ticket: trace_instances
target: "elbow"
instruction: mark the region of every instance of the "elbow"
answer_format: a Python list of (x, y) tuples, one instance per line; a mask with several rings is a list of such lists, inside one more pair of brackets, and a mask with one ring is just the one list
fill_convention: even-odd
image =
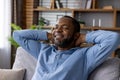
[(12, 37), (15, 39), (17, 35), (16, 36), (17, 31), (13, 31)]
[(116, 46), (119, 46), (120, 44), (120, 34), (118, 33), (113, 33), (112, 37), (112, 41), (114, 44), (112, 45)]
[(120, 34), (118, 33), (114, 33), (113, 38), (114, 36), (114, 39), (118, 42), (120, 42)]
[(18, 39), (19, 35), (17, 30), (13, 32), (12, 36), (15, 41)]

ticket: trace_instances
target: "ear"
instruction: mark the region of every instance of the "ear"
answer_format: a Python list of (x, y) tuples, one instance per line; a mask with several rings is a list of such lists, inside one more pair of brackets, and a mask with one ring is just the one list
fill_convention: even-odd
[(79, 38), (80, 34), (78, 31), (77, 34), (76, 32), (74, 38), (75, 40)]

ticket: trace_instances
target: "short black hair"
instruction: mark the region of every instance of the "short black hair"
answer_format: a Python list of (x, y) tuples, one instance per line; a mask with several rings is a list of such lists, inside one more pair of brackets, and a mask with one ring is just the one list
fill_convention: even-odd
[(78, 21), (74, 18), (70, 16), (65, 15), (64, 17), (63, 15), (63, 17), (71, 19), (75, 28), (75, 32), (80, 32), (80, 25)]

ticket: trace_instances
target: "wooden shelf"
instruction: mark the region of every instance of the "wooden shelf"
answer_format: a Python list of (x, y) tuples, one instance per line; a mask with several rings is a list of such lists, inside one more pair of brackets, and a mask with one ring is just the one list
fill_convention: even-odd
[(74, 11), (72, 9), (66, 8), (56, 9), (44, 8), (35, 8), (34, 11), (52, 11), (50, 12), (57, 11)]
[[(61, 1), (61, 3), (65, 4), (62, 6), (67, 7), (65, 6), (64, 5), (67, 5), (68, 8), (64, 8), (56, 9), (54, 0), (51, 1), (53, 2), (51, 2), (48, 0), (47, 2), (43, 0), (42, 1), (40, 0), (27, 0), (26, 3), (26, 17), (25, 21), (26, 19), (26, 24), (27, 28), (32, 25), (34, 25), (32, 24), (38, 25), (39, 17), (45, 17), (46, 20), (47, 18), (49, 22), (50, 20), (50, 25), (54, 23), (55, 23), (56, 20), (60, 17), (64, 15), (70, 15), (75, 18), (75, 19), (80, 20), (85, 22), (87, 27), (82, 27), (81, 30), (86, 30), (84, 31), (91, 30), (108, 30), (120, 32), (120, 7), (118, 3), (119, 1), (120, 0), (108, 1), (106, 4), (104, 0), (92, 0), (92, 3), (90, 9), (70, 9), (70, 7), (74, 7), (66, 4), (68, 3), (63, 3), (62, 0)], [(110, 7), (111, 5), (113, 9), (107, 8), (108, 9), (103, 9), (106, 5), (110, 4), (111, 4)], [(96, 27), (88, 26), (89, 25), (93, 25), (93, 18), (95, 21)], [(49, 26), (46, 26), (41, 29), (50, 29), (53, 27)], [(101, 27), (97, 27), (97, 26), (99, 23), (98, 19), (101, 19)], [(67, 0), (70, 1), (72, 2), (72, 0)], [(46, 8), (47, 7), (49, 8)], [(50, 14), (47, 14), (48, 13)]]
[[(120, 13), (120, 9), (118, 4), (117, 3), (117, 1), (113, 2), (115, 3), (114, 5), (111, 1), (108, 3), (104, 3), (104, 1), (102, 0), (93, 0), (91, 6), (91, 8), (89, 9), (71, 9), (68, 5), (68, 8), (63, 8), (57, 9), (55, 6), (54, 0), (53, 1), (53, 2), (46, 1), (50, 3), (46, 3), (45, 2), (45, 1), (40, 2), (39, 0), (32, 0), (28, 2), (27, 1), (27, 5), (26, 9), (28, 12), (26, 12), (27, 14), (27, 19), (25, 19), (29, 22), (25, 23), (29, 26), (32, 24), (37, 24), (38, 22), (37, 23), (38, 19), (36, 19), (40, 16), (45, 15), (43, 14), (39, 14), (38, 12), (44, 13), (44, 12), (48, 13), (46, 12), (55, 12), (59, 13), (60, 11), (60, 13), (65, 12), (65, 14), (69, 14), (73, 17), (75, 18), (79, 18), (79, 15), (80, 17), (81, 15), (83, 20), (85, 20), (85, 22), (92, 20), (93, 20), (92, 18), (96, 19), (96, 21), (99, 19), (103, 20), (102, 25), (104, 27), (104, 25), (106, 26), (108, 25), (109, 26), (120, 26), (119, 19), (120, 15), (119, 11)], [(96, 29), (94, 30), (98, 29), (113, 30), (119, 30), (119, 28), (114, 29), (115, 27), (113, 28), (83, 28), (84, 29)], [(102, 8), (105, 7), (105, 4), (112, 4), (110, 5), (114, 8), (104, 9)], [(107, 17), (109, 20), (109, 21), (105, 18), (105, 20), (102, 18)], [(91, 16), (87, 19), (84, 19), (86, 18), (88, 18), (85, 16), (88, 15), (86, 16)], [(91, 25), (89, 21), (88, 23), (90, 25)], [(63, 3), (64, 5), (67, 3)], [(28, 4), (29, 4), (31, 5), (28, 6)], [(104, 23), (109, 23), (106, 25), (107, 24)], [(59, 14), (62, 15), (64, 14)], [(44, 2), (45, 4), (44, 6)], [(117, 5), (115, 5), (116, 3)], [(64, 7), (66, 7), (65, 5)], [(51, 6), (48, 6), (49, 5)], [(66, 13), (67, 12), (69, 13)], [(30, 13), (32, 14), (29, 14)]]
[[(71, 11), (84, 12), (112, 12), (116, 10), (112, 9), (74, 9), (66, 8), (54, 9), (46, 8), (42, 7), (44, 8), (36, 8), (32, 10), (37, 11)], [(118, 9), (118, 11), (119, 11), (119, 10)]]
[(74, 9), (74, 11), (81, 12), (112, 12), (116, 10), (112, 9)]
[[(108, 30), (119, 31), (120, 29), (120, 28), (110, 28), (98, 27), (82, 27), (81, 30)], [(54, 27), (52, 26), (45, 26), (41, 29), (52, 29)]]
[(80, 29), (85, 30), (112, 30), (119, 31), (120, 29), (120, 28), (111, 28), (99, 27), (83, 27)]

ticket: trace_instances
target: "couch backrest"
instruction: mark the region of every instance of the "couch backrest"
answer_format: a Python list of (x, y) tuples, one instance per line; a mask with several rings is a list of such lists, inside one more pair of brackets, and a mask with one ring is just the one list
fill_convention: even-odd
[(99, 66), (93, 71), (89, 77), (89, 79), (87, 80), (120, 80), (120, 59), (118, 58), (109, 58), (107, 59)]
[[(89, 79), (87, 80), (120, 80), (120, 59), (118, 58), (109, 58), (105, 61), (93, 71), (89, 77)], [(21, 47), (20, 46), (17, 50), (16, 54), (16, 58), (13, 66), (13, 69), (20, 68), (24, 68), (26, 69), (26, 73), (25, 74), (24, 80), (31, 80), (31, 79), (33, 75), (35, 70), (36, 62), (37, 62), (35, 58), (33, 57)]]
[(26, 71), (25, 75), (24, 80), (31, 80), (31, 79), (33, 75), (35, 70), (36, 62), (37, 62), (36, 59), (29, 54), (27, 54), (29, 53), (25, 51), (22, 47), (18, 47), (16, 52), (16, 56), (15, 61), (13, 65), (13, 69), (20, 68), (25, 68), (26, 70)]

